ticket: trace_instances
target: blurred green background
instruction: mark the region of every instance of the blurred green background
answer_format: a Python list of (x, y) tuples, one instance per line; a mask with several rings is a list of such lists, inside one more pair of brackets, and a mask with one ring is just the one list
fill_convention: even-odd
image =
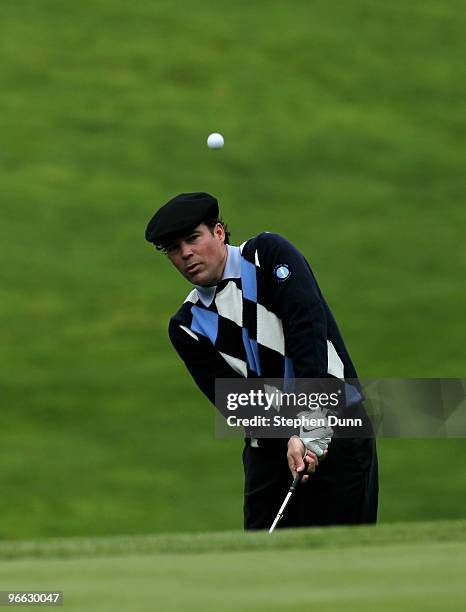
[[(305, 253), (331, 306), (361, 377), (461, 377), (465, 374), (464, 279), (465, 12), (463, 2), (423, 0), (265, 1), (78, 0), (70, 4), (52, 0), (20, 0), (2, 5), (0, 24), (0, 176), (2, 265), (0, 374), (1, 408), (0, 488), (2, 495), (0, 538), (234, 529), (242, 526), (241, 440), (215, 441), (213, 409), (197, 390), (170, 345), (166, 332), (169, 319), (190, 288), (144, 240), (145, 225), (157, 207), (178, 192), (204, 190), (217, 195), (236, 244), (263, 230), (281, 232)], [(455, 440), (380, 440), (381, 521), (464, 517), (466, 513), (466, 440)], [(213, 130), (224, 134), (226, 145), (222, 151), (209, 151), (204, 141)]]

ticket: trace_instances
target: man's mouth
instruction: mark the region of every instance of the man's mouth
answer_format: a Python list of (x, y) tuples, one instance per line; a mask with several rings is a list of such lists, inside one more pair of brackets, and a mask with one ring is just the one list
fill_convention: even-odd
[(193, 264), (192, 264), (186, 268), (187, 272), (190, 274), (196, 273), (196, 272), (200, 266), (200, 263), (195, 263)]

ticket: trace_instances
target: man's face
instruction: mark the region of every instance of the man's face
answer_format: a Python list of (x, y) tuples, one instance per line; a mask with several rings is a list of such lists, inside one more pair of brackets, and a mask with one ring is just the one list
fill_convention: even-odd
[(225, 232), (221, 224), (217, 224), (212, 230), (206, 224), (201, 224), (188, 234), (169, 243), (166, 248), (167, 256), (173, 264), (189, 282), (202, 286), (214, 286), (221, 280), (227, 257), (227, 251), (225, 243)]

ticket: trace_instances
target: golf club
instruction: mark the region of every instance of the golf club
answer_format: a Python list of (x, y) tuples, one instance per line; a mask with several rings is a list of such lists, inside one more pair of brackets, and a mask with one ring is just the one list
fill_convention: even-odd
[(304, 469), (296, 475), (282, 504), (275, 519), (274, 520), (269, 530), (269, 534), (273, 532), (275, 528), (278, 523), (282, 518), (285, 510), (289, 502), (306, 471), (306, 464), (303, 457), (305, 465)]

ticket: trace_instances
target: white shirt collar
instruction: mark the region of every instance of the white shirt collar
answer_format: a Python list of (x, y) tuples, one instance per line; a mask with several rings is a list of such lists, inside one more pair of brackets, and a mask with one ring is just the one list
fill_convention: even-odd
[[(229, 278), (240, 278), (241, 274), (241, 252), (240, 247), (229, 245), (227, 245), (227, 259), (222, 277), (222, 281)], [(210, 306), (215, 296), (216, 286), (208, 287), (203, 287), (195, 284), (194, 286), (198, 293), (200, 299), (206, 308)]]

